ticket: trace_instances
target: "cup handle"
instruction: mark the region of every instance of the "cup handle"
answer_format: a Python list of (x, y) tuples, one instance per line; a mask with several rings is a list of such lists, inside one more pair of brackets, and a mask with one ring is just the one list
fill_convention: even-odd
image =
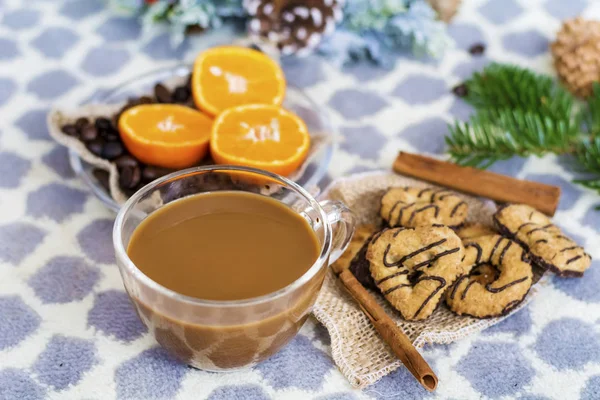
[(330, 264), (334, 262), (343, 254), (351, 240), (355, 230), (356, 219), (353, 213), (346, 205), (339, 201), (331, 200), (326, 200), (319, 203), (327, 215), (327, 221), (332, 229), (332, 243), (329, 261)]

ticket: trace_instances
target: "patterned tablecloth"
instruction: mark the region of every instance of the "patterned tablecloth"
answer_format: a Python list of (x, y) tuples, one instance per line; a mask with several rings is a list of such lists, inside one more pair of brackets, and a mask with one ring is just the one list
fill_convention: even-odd
[[(526, 309), (493, 328), (449, 346), (426, 348), (425, 356), (439, 376), (440, 384), (434, 396), (421, 389), (405, 369), (400, 369), (362, 392), (352, 390), (331, 360), (327, 333), (315, 321), (309, 321), (295, 340), (275, 356), (251, 370), (223, 375), (194, 370), (174, 361), (159, 348), (139, 321), (123, 289), (114, 259), (110, 235), (114, 216), (75, 178), (67, 162), (67, 151), (50, 140), (44, 120), (51, 105), (75, 105), (94, 93), (140, 73), (183, 60), (190, 61), (210, 39), (196, 36), (174, 51), (164, 30), (144, 36), (135, 20), (114, 17), (100, 0), (49, 1), (0, 0), (0, 399), (201, 399), (317, 399), (426, 398), (457, 399), (501, 398), (542, 399), (600, 399), (600, 266), (597, 260), (583, 279), (554, 279)], [(329, 110), (340, 131), (340, 143), (326, 180), (359, 171), (389, 167), (399, 149), (437, 154), (443, 152), (446, 123), (454, 118), (466, 118), (471, 109), (448, 92), (451, 87), (490, 60), (514, 62), (552, 73), (548, 46), (562, 19), (584, 11), (584, 15), (600, 15), (600, 6), (580, 0), (467, 0), (449, 29), (457, 44), (439, 63), (402, 58), (390, 72), (363, 64), (340, 71), (316, 57), (285, 62), (286, 76)], [(515, 159), (497, 165), (494, 169), (514, 176), (562, 186), (563, 195), (555, 221), (600, 259), (600, 212), (593, 209), (599, 197), (570, 183), (572, 176), (565, 160), (547, 156), (542, 159)], [(488, 45), (484, 56), (472, 57), (465, 49), (478, 41)]]

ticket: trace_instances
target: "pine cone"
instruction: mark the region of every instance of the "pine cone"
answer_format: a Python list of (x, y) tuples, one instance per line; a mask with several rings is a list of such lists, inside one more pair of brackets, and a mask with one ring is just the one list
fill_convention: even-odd
[(586, 20), (578, 17), (564, 22), (557, 36), (556, 41), (552, 43), (551, 48), (555, 67), (560, 78), (568, 89), (577, 96), (588, 97), (592, 92), (592, 83), (600, 80), (600, 22)]
[(435, 11), (437, 12), (439, 19), (447, 23), (452, 19), (458, 10), (458, 8), (461, 4), (461, 0), (428, 0), (428, 2)]
[(300, 54), (307, 53), (318, 45), (324, 36), (334, 31), (336, 23), (342, 20), (342, 6), (343, 0), (244, 0), (244, 6), (251, 17), (248, 25), (249, 33), (265, 37), (276, 45), (285, 55), (295, 53)]

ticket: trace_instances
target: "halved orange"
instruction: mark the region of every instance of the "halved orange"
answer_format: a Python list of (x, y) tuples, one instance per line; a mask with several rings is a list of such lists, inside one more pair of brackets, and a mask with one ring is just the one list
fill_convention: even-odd
[(307, 156), (310, 144), (310, 137), (305, 123), (296, 115), (278, 106), (257, 104), (234, 107), (226, 110), (219, 115), (214, 122), (210, 142), (211, 154), (216, 164), (230, 164), (248, 166), (262, 169), (285, 176), (298, 169)]
[(263, 104), (280, 105), (283, 100), (286, 86), (284, 74), (278, 64), (266, 55), (259, 51), (243, 47), (230, 46), (212, 48), (199, 54), (194, 63), (192, 78), (192, 92), (195, 103), (198, 108), (212, 115), (216, 115), (227, 108), (247, 104)]
[(125, 111), (119, 118), (119, 131), (123, 142), (128, 151), (138, 159), (144, 163), (167, 168), (180, 169), (195, 165), (205, 157), (209, 147), (210, 134), (213, 123), (212, 119), (200, 112), (184, 106), (169, 104), (149, 104), (136, 106)]

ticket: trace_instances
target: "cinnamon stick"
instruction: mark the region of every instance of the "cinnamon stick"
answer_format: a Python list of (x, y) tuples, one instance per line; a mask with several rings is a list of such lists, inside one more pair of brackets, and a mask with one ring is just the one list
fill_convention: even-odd
[(473, 195), (482, 196), (499, 202), (527, 204), (548, 215), (553, 217), (558, 205), (561, 191), (559, 187), (530, 181), (522, 180), (491, 172), (468, 167), (462, 167), (455, 164), (424, 156), (404, 152), (400, 152), (393, 165), (393, 170), (398, 173), (427, 181)]
[(415, 348), (410, 340), (387, 314), (384, 310), (348, 269), (344, 269), (340, 266), (334, 265), (331, 266), (339, 279), (367, 316), (384, 341), (388, 344), (394, 353), (423, 387), (429, 391), (433, 391), (437, 387), (438, 379), (426, 361)]

